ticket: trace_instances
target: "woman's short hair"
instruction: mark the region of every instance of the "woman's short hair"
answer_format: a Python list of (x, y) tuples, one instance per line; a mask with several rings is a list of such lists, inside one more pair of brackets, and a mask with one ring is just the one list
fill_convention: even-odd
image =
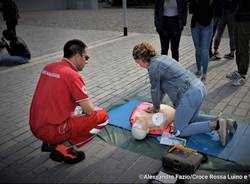
[(143, 42), (137, 45), (133, 48), (133, 58), (136, 59), (143, 59), (149, 61), (150, 61), (150, 58), (155, 56), (156, 55), (156, 51), (152, 45), (150, 43), (146, 42)]
[(64, 46), (64, 57), (66, 58), (70, 58), (75, 55), (78, 54), (80, 54), (82, 57), (83, 51), (87, 46), (85, 43), (80, 40), (76, 39), (72, 39), (74, 40), (69, 40)]

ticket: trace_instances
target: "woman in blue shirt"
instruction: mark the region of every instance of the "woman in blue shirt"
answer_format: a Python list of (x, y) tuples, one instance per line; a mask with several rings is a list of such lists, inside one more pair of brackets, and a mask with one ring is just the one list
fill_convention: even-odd
[(187, 70), (181, 65), (173, 59), (165, 55), (157, 55), (155, 49), (148, 43), (143, 42), (143, 43), (136, 45), (133, 50), (133, 57), (136, 63), (140, 65), (143, 68), (147, 69), (149, 75), (151, 87), (151, 94), (153, 105), (153, 107), (146, 110), (146, 111), (151, 113), (158, 112), (162, 100), (165, 94), (167, 94), (176, 109), (174, 120), (174, 130), (176, 135), (185, 136), (189, 136), (195, 134), (208, 132), (212, 130), (217, 130), (220, 137), (220, 141), (224, 147), (228, 140), (228, 130), (232, 127), (227, 120), (215, 116), (200, 114), (200, 108), (206, 95), (206, 90), (204, 85), (194, 74)]

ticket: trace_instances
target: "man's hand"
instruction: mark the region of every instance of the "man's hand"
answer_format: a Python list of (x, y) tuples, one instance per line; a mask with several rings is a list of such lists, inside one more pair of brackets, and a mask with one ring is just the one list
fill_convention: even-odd
[(91, 115), (92, 112), (95, 111), (95, 105), (89, 100), (82, 100), (84, 101), (80, 101), (79, 104), (82, 108), (84, 113), (88, 115)]
[(160, 111), (158, 109), (154, 109), (154, 107), (149, 107), (146, 109), (144, 109), (145, 112), (150, 113), (158, 113)]

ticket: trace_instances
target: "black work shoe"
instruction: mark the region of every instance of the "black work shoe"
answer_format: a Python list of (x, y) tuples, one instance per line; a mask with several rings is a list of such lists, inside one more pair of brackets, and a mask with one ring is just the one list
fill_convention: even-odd
[(229, 54), (225, 54), (224, 57), (224, 58), (229, 59), (234, 59), (234, 53), (227, 53)]
[(62, 162), (63, 160), (62, 161), (62, 156), (58, 151), (54, 151), (50, 153), (50, 159), (56, 162)]
[(42, 146), (41, 147), (41, 151), (44, 152), (50, 152), (55, 151), (56, 147), (55, 145), (50, 145), (43, 142)]
[(85, 159), (85, 153), (81, 151), (77, 151), (72, 147), (68, 147), (62, 144), (58, 145), (57, 145), (55, 150), (51, 152), (50, 157), (53, 161), (60, 162), (64, 161), (65, 163), (70, 164), (74, 164), (79, 162)]

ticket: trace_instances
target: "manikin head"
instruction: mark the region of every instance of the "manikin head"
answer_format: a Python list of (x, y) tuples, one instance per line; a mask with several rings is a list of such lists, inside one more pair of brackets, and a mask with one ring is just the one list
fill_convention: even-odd
[(147, 136), (148, 132), (148, 128), (144, 127), (142, 127), (142, 125), (137, 122), (135, 122), (132, 127), (132, 136), (137, 140), (142, 140)]

